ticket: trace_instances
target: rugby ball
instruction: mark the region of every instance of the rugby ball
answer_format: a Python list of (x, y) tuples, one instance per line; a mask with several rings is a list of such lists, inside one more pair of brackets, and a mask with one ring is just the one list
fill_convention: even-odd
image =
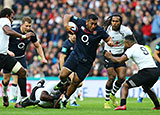
[(73, 27), (71, 29), (72, 33), (76, 33), (78, 30), (78, 28), (76, 24), (72, 22), (69, 22), (68, 25), (69, 26)]

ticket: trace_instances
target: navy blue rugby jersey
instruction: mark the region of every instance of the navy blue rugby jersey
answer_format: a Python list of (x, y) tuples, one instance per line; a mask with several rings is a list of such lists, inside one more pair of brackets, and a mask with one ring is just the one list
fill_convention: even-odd
[(105, 41), (109, 36), (104, 29), (97, 25), (97, 26), (93, 32), (90, 32), (86, 27), (86, 20), (78, 18), (74, 16), (72, 16), (70, 20), (70, 21), (74, 22), (77, 26), (78, 27), (78, 31), (74, 34), (76, 34), (76, 42), (75, 47), (72, 53), (76, 56), (79, 61), (88, 61), (93, 62), (96, 56), (96, 51), (98, 47), (98, 45), (102, 38)]
[[(22, 55), (22, 58), (24, 54), (25, 56), (25, 51), (27, 46), (30, 42), (31, 40), (32, 43), (36, 43), (34, 42), (38, 41), (36, 34), (34, 34), (36, 35), (29, 38), (24, 39), (20, 38), (14, 37), (13, 36), (9, 38), (9, 50), (13, 52), (14, 54), (15, 52), (15, 57), (21, 57)], [(20, 26), (16, 27), (18, 28), (14, 28), (12, 29), (19, 33), (23, 34), (20, 29)], [(33, 32), (34, 33), (31, 29), (30, 32)]]
[(73, 43), (68, 39), (66, 39), (63, 44), (61, 51), (61, 53), (65, 54), (66, 56), (65, 61), (73, 50), (74, 48), (74, 43)]

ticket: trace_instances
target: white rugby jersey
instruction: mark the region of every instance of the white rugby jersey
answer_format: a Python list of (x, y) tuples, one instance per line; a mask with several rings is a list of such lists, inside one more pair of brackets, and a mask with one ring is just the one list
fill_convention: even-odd
[(107, 31), (106, 31), (111, 37), (114, 43), (114, 46), (112, 47), (108, 46), (106, 42), (105, 45), (104, 50), (111, 51), (112, 54), (122, 54), (124, 51), (124, 44), (125, 36), (128, 35), (132, 35), (133, 34), (131, 30), (127, 27), (122, 25), (121, 26), (119, 31), (116, 31), (112, 30), (112, 26), (110, 25), (107, 29)]
[(51, 95), (52, 95), (58, 91), (53, 90), (55, 89), (53, 88), (58, 84), (55, 82), (50, 81), (52, 82), (48, 82), (45, 86), (44, 88), (40, 88), (36, 90), (35, 94), (36, 100), (39, 100), (40, 101), (39, 104), (40, 105), (44, 107), (53, 107), (54, 103), (46, 101), (41, 101), (40, 98), (42, 91), (46, 91)]
[(3, 32), (3, 27), (6, 25), (10, 27), (11, 27), (11, 23), (9, 19), (7, 18), (0, 18), (0, 54), (5, 54), (6, 55), (8, 51), (9, 37), (10, 36), (6, 35), (4, 31)]
[(154, 60), (153, 59), (152, 55), (151, 55), (149, 50), (145, 46), (137, 44), (134, 44), (133, 46), (127, 49), (125, 53), (127, 57), (133, 60), (137, 65), (139, 69), (140, 70), (146, 68), (152, 68), (157, 67)]

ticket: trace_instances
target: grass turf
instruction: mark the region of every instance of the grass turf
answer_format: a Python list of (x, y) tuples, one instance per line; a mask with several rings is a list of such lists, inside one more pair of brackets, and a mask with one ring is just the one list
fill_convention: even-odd
[[(114, 108), (108, 110), (104, 109), (103, 104), (104, 106), (104, 98), (84, 98), (84, 101), (77, 101), (78, 105), (79, 104), (81, 105), (77, 107), (72, 107), (68, 105), (67, 104), (67, 109), (47, 109), (41, 108), (37, 106), (32, 106), (25, 108), (14, 108), (14, 104), (16, 103), (10, 103), (9, 107), (3, 107), (2, 100), (2, 98), (0, 98), (0, 115), (108, 115), (106, 114), (111, 115), (160, 115), (160, 110), (152, 110), (152, 109), (154, 106), (149, 98), (145, 98), (142, 103), (137, 103), (137, 99), (135, 98), (128, 98), (127, 101), (127, 110), (125, 111), (115, 111), (113, 110)], [(118, 100), (120, 100), (119, 98)]]

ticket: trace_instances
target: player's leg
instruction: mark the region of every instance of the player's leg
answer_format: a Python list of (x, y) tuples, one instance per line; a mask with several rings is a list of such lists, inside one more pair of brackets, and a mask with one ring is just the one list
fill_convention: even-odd
[(137, 100), (139, 102), (137, 103), (142, 103), (144, 96), (146, 93), (147, 92), (142, 91), (140, 95)]
[(66, 93), (65, 92), (65, 96), (62, 98), (61, 103), (62, 101), (61, 108), (65, 108), (67, 103), (68, 103), (70, 96), (74, 93), (78, 86), (81, 81), (78, 76), (79, 75), (75, 74), (70, 85), (69, 86)]
[(15, 102), (16, 101), (17, 93), (17, 88), (18, 80), (18, 76), (16, 75), (12, 75), (13, 80), (13, 84), (12, 82), (10, 89), (10, 93), (9, 98), (10, 102)]
[(111, 108), (110, 101), (110, 95), (112, 90), (114, 79), (115, 81), (116, 73), (113, 67), (109, 67), (108, 69), (107, 67), (108, 79), (106, 83), (105, 90), (105, 100), (106, 102), (104, 104), (104, 108), (106, 109), (110, 109)]
[[(70, 96), (70, 106), (79, 106), (76, 102), (77, 90)], [(71, 78), (71, 82), (72, 81), (74, 76), (74, 72), (72, 72), (69, 77)]]
[(155, 93), (156, 92), (152, 92), (154, 91), (149, 88), (145, 86), (142, 86), (142, 87), (144, 90), (149, 96), (153, 102), (155, 106), (153, 109), (160, 109), (160, 105), (157, 97)]
[(57, 85), (57, 87), (59, 87), (63, 85), (68, 83), (69, 82), (70, 82), (68, 78), (68, 77), (72, 72), (72, 71), (65, 67), (62, 67), (59, 77), (61, 81), (61, 83), (60, 81)]
[(121, 64), (123, 66), (116, 68), (116, 72), (118, 77), (118, 81), (117, 79), (113, 87), (110, 97), (112, 101), (113, 106), (118, 106), (118, 101), (116, 101), (115, 93), (116, 95), (116, 93), (120, 88), (122, 84), (125, 80), (126, 76), (126, 68), (124, 63), (124, 66)]
[(8, 97), (7, 91), (9, 82), (10, 80), (11, 73), (9, 73), (5, 75), (3, 73), (3, 78), (2, 83), (3, 93), (2, 91), (3, 95), (3, 106), (9, 107), (7, 106), (9, 106)]

